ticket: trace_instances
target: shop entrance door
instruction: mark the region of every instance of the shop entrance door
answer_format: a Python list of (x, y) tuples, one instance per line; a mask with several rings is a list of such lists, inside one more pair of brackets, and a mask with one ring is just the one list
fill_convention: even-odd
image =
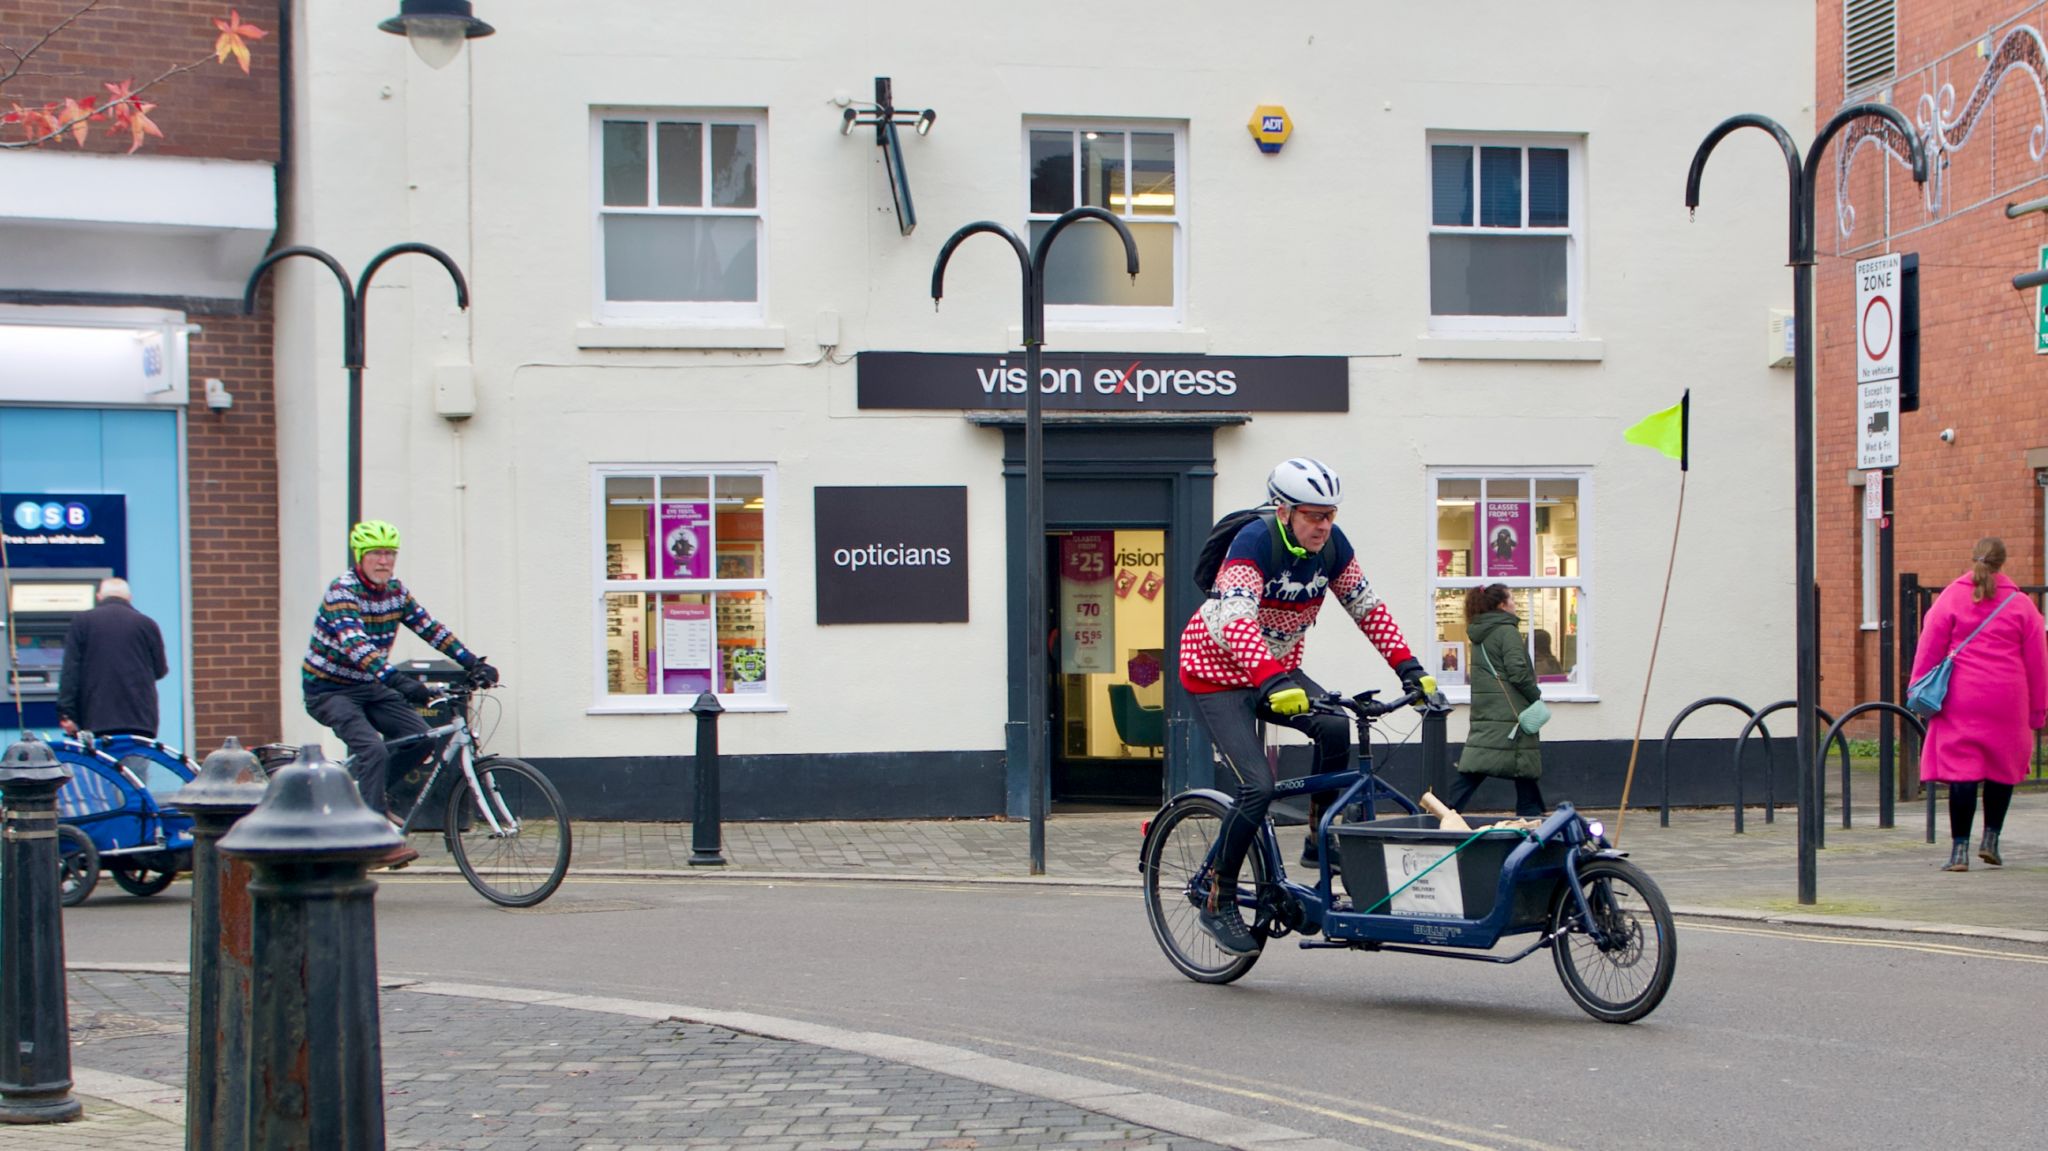
[(1163, 530), (1127, 528), (1053, 532), (1049, 540), (1048, 600), (1056, 619), (1051, 664), (1051, 797), (1055, 802), (1157, 805), (1162, 799), (1166, 738), (1166, 534)]
[[(1057, 801), (1155, 803), (1164, 795), (1213, 784), (1213, 760), (1177, 676), (1177, 639), (1199, 598), (1190, 573), (1213, 521), (1214, 431), (1247, 420), (1236, 412), (1133, 416), (1078, 413), (1045, 425), (1045, 539), (1040, 547), (1007, 547), (1009, 704), (1005, 733), (1005, 813), (1013, 818), (1029, 818), (1030, 772), (1026, 735), (1026, 653), (1031, 645), (1048, 645), (1049, 797)], [(1082, 628), (1062, 628), (1062, 550), (1100, 557), (1099, 611), (1073, 619), (1109, 620), (1083, 667), (1063, 663), (1065, 633)], [(1021, 418), (1012, 412), (970, 417), (1003, 430), (1007, 541), (1024, 539), (1024, 469)], [(1047, 617), (1028, 620), (1024, 609), (1026, 574), (1033, 564), (1045, 564)], [(1157, 575), (1156, 595), (1142, 596), (1148, 572)], [(1129, 571), (1128, 593), (1117, 595), (1119, 570)], [(1127, 731), (1118, 734), (1117, 707), (1126, 708)], [(1083, 552), (1061, 541), (1090, 539)], [(1147, 743), (1156, 722), (1161, 745)], [(1158, 660), (1157, 680), (1148, 665)]]

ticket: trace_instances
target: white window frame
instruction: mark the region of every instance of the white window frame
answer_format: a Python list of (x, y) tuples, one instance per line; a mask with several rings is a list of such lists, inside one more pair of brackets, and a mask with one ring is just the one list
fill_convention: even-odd
[[(775, 464), (760, 462), (702, 463), (594, 463), (591, 468), (592, 562), (592, 701), (588, 714), (634, 714), (687, 712), (696, 696), (647, 694), (610, 695), (606, 675), (605, 596), (611, 594), (715, 593), (722, 591), (760, 591), (766, 595), (767, 618), (763, 634), (769, 659), (765, 693), (715, 693), (727, 711), (786, 711), (780, 692), (779, 663), (781, 656), (778, 601), (775, 590), (778, 495)], [(616, 477), (744, 475), (759, 478), (762, 488), (762, 578), (743, 580), (732, 579), (610, 580), (606, 578), (606, 480)]]
[[(1032, 225), (1057, 219), (1057, 213), (1032, 213), (1030, 206), (1031, 160), (1031, 133), (1045, 131), (1150, 133), (1171, 133), (1174, 141), (1175, 209), (1171, 216), (1132, 214), (1129, 203), (1118, 218), (1130, 224), (1174, 224), (1173, 303), (1169, 306), (1046, 305), (1046, 325), (1072, 329), (1172, 329), (1184, 326), (1187, 283), (1187, 236), (1189, 221), (1187, 124), (1183, 121), (1166, 121), (1026, 118), (1021, 128), (1021, 212), (1026, 224), (1021, 236), (1030, 246)], [(1080, 164), (1074, 164), (1073, 204), (1082, 204)], [(1126, 161), (1130, 148), (1126, 137)], [(1072, 226), (1102, 226), (1098, 223)]]
[[(1439, 591), (1500, 583), (1512, 589), (1576, 587), (1578, 591), (1577, 642), (1577, 682), (1543, 683), (1543, 698), (1549, 702), (1593, 702), (1599, 699), (1595, 686), (1595, 530), (1594, 471), (1584, 467), (1472, 467), (1432, 466), (1425, 471), (1427, 496), (1424, 531), (1427, 582), (1426, 640), (1417, 646), (1427, 668), (1442, 667), (1442, 647), (1436, 633), (1436, 604)], [(1438, 538), (1438, 503), (1441, 481), (1470, 479), (1576, 480), (1578, 487), (1578, 548), (1579, 574), (1575, 577), (1439, 577), (1436, 573), (1436, 542)], [(1441, 686), (1446, 698), (1453, 703), (1470, 704), (1471, 653), (1467, 651), (1466, 684)]]
[[(685, 326), (756, 326), (765, 324), (770, 289), (768, 124), (765, 110), (751, 109), (592, 107), (589, 120), (591, 229), (592, 315), (600, 323), (661, 324)], [(757, 219), (757, 293), (754, 301), (610, 301), (606, 295), (604, 224), (607, 215), (655, 215), (744, 217)], [(654, 204), (653, 185), (658, 164), (650, 152), (648, 205), (637, 207), (607, 207), (604, 202), (603, 122), (638, 119), (651, 125), (659, 121), (752, 126), (755, 131), (755, 205), (752, 209), (720, 208), (707, 203), (696, 207), (662, 207)], [(705, 147), (709, 147), (710, 132), (705, 132)]]
[[(1425, 191), (1422, 212), (1426, 230), (1423, 268), (1430, 268), (1429, 237), (1437, 235), (1510, 236), (1566, 236), (1566, 310), (1564, 316), (1484, 316), (1438, 315), (1431, 310), (1429, 286), (1426, 275), (1423, 302), (1430, 333), (1465, 336), (1507, 336), (1525, 338), (1532, 334), (1558, 336), (1579, 335), (1584, 303), (1583, 257), (1586, 232), (1585, 136), (1574, 135), (1490, 134), (1452, 131), (1428, 131), (1424, 148)], [(1487, 227), (1478, 225), (1481, 192), (1479, 150), (1488, 147), (1512, 147), (1522, 150), (1522, 219), (1527, 220), (1529, 190), (1528, 155), (1529, 148), (1564, 148), (1568, 157), (1568, 227)], [(1432, 170), (1434, 146), (1470, 146), (1474, 151), (1474, 226), (1435, 225), (1433, 188), (1428, 175)]]

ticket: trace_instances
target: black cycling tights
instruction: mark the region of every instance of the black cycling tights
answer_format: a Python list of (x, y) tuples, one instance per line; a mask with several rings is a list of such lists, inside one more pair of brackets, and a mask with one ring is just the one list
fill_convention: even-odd
[[(1949, 807), (1952, 838), (1960, 840), (1969, 839), (1976, 812), (1979, 784), (1975, 781), (1967, 783), (1949, 783)], [(1987, 831), (2000, 832), (2014, 792), (2014, 785), (1985, 781), (1982, 785), (1984, 793), (1985, 827)]]

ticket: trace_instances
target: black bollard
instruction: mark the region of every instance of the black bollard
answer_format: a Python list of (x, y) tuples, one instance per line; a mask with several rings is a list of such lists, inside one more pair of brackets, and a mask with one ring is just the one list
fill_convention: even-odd
[(1451, 709), (1440, 694), (1435, 694), (1425, 703), (1421, 732), (1421, 748), (1425, 785), (1440, 798), (1449, 787), (1451, 780), (1448, 758), (1447, 719)]
[(177, 792), (171, 805), (193, 818), (193, 842), (186, 1122), (189, 1149), (244, 1147), (250, 1000), (250, 865), (247, 860), (222, 855), (218, 841), (265, 797), (264, 775), (255, 757), (230, 736), (218, 750), (208, 756), (194, 781)]
[(722, 854), (720, 799), (720, 770), (717, 731), (718, 718), (724, 710), (713, 693), (701, 693), (690, 709), (697, 719), (697, 742), (693, 767), (695, 774), (692, 850), (688, 863), (692, 866), (723, 866), (727, 862)]
[(0, 802), (4, 802), (4, 820), (0, 820), (0, 969), (6, 976), (0, 980), (0, 1124), (64, 1123), (82, 1116), (82, 1105), (73, 1097), (63, 945), (56, 796), (72, 773), (32, 731), (0, 754)]
[(219, 842), (221, 852), (252, 864), (250, 955), (251, 981), (245, 1117), (246, 1146), (252, 1151), (318, 1148), (322, 1151), (380, 1151), (385, 1145), (374, 913), (375, 882), (366, 877), (366, 865), (402, 842), (389, 822), (365, 806), (349, 774), (325, 760), (318, 745), (306, 745), (296, 762), (273, 775), (261, 804)]

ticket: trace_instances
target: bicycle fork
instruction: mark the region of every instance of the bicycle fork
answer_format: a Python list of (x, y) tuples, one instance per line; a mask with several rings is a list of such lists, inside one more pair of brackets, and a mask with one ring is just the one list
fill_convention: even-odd
[(505, 806), (493, 787), (487, 790), (476, 772), (472, 746), (465, 739), (460, 756), (460, 768), (481, 816), (489, 828), (491, 838), (505, 838), (518, 832), (518, 820)]

